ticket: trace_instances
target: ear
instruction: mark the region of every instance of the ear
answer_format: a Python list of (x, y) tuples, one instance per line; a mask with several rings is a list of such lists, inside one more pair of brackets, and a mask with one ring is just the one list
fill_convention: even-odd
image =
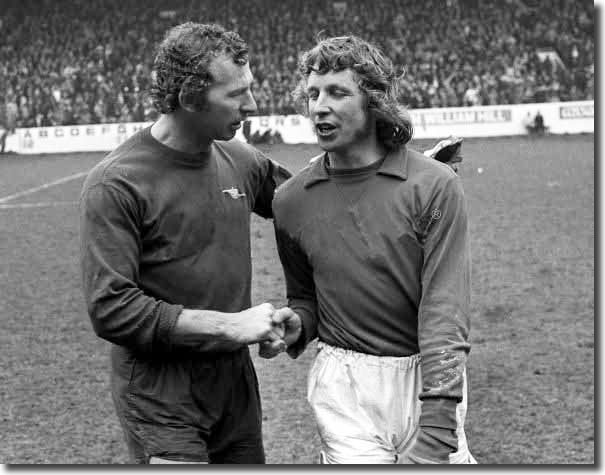
[(178, 99), (180, 107), (185, 110), (189, 112), (198, 112), (198, 107), (196, 97), (191, 91), (181, 89), (179, 92)]
[(200, 89), (202, 84), (192, 85), (194, 81), (192, 77), (188, 77), (182, 84), (180, 89), (178, 98), (179, 100), (179, 105), (185, 110), (191, 112), (199, 112), (203, 110), (205, 106), (205, 86), (203, 89), (203, 93)]

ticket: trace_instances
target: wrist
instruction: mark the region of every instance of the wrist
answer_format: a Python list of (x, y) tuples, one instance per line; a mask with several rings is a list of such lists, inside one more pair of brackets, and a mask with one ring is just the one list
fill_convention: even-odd
[(178, 318), (175, 327), (175, 333), (182, 336), (186, 336), (193, 339), (197, 338), (205, 340), (209, 337), (214, 338), (214, 337), (223, 338), (227, 337), (232, 331), (233, 326), (227, 318), (222, 318), (218, 315), (223, 315), (218, 312), (192, 309), (183, 309)]
[(412, 462), (422, 464), (445, 464), (449, 463), (449, 455), (457, 451), (457, 437), (455, 431), (448, 429), (429, 427), (420, 427), (416, 441), (408, 453), (408, 457)]
[(242, 317), (242, 312), (233, 312), (235, 313), (223, 314), (223, 318), (219, 318), (215, 320), (216, 335), (218, 338), (239, 343), (243, 343), (240, 332), (238, 330), (240, 327), (239, 323)]

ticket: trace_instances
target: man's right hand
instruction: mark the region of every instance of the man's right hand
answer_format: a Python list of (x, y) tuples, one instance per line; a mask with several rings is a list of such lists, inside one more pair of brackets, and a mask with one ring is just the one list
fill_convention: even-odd
[(278, 340), (267, 340), (259, 344), (259, 356), (268, 359), (273, 358), (282, 352), (287, 350), (289, 346), (293, 344), (299, 339), (302, 329), (302, 324), (299, 315), (293, 311), (288, 307), (284, 307), (275, 311), (273, 318), (274, 324), (279, 326), (282, 331), (282, 339)]
[(229, 337), (237, 342), (245, 344), (252, 344), (267, 340), (272, 341), (277, 341), (282, 339), (284, 335), (284, 330), (283, 325), (274, 323), (273, 317), (275, 310), (274, 306), (269, 303), (264, 303), (237, 313), (234, 318), (229, 320), (227, 332)]

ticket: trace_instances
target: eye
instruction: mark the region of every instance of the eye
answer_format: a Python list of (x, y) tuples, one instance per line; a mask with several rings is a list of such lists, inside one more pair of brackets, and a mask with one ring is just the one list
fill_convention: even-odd
[(308, 100), (317, 100), (318, 96), (318, 92), (313, 90), (306, 93), (306, 96)]
[(227, 95), (230, 97), (236, 98), (237, 97), (244, 96), (250, 92), (252, 91), (248, 88), (249, 89), (241, 89), (234, 91), (233, 91)]

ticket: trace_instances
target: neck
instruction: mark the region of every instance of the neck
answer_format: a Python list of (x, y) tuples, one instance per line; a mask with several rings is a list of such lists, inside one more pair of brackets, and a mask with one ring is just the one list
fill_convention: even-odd
[(383, 158), (387, 154), (387, 149), (378, 143), (373, 143), (372, 145), (356, 147), (355, 150), (337, 151), (330, 151), (327, 153), (330, 167), (338, 169), (339, 168), (344, 169), (361, 168), (369, 165)]
[(193, 154), (205, 153), (209, 151), (213, 140), (207, 137), (200, 136), (199, 132), (195, 131), (190, 127), (191, 121), (196, 119), (191, 117), (189, 113), (179, 108), (177, 111), (167, 114), (162, 114), (158, 120), (152, 125), (151, 134), (154, 138), (164, 145), (181, 152)]

